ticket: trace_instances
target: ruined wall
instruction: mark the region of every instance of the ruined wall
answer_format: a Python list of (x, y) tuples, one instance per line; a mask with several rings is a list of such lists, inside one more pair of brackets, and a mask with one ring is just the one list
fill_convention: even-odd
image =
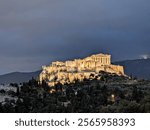
[(61, 62), (57, 61), (58, 62), (51, 62), (53, 63), (49, 66), (43, 66), (43, 70), (40, 75), (39, 77), (40, 81), (44, 80), (51, 86), (55, 85), (54, 84), (59, 82), (63, 84), (66, 83), (71, 83), (75, 81), (75, 80), (79, 80), (81, 81), (86, 78), (90, 78), (90, 75), (93, 74), (97, 74), (101, 71), (109, 72), (110, 73), (114, 73), (118, 75), (124, 75), (124, 69), (122, 66), (112, 65), (111, 64), (111, 57), (110, 55), (100, 54), (96, 54), (98, 55), (93, 55), (89, 57), (82, 59), (76, 59), (72, 61)]

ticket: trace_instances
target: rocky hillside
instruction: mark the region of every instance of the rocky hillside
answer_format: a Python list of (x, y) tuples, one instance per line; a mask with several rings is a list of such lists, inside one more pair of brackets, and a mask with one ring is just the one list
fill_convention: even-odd
[[(115, 62), (112, 64), (124, 66), (125, 72), (126, 74), (130, 76), (130, 75), (134, 75), (132, 76), (140, 78), (150, 79), (150, 59), (139, 59), (135, 60), (129, 60), (117, 62)], [(5, 83), (5, 84), (13, 82), (14, 83), (18, 83), (27, 81), (33, 77), (38, 77), (38, 75), (39, 75), (41, 71), (35, 71), (37, 72), (24, 73), (20, 72), (16, 72), (3, 75), (0, 76), (0, 84)]]
[[(8, 94), (16, 99), (7, 99), (2, 103), (0, 103), (0, 112), (5, 113), (150, 113), (150, 80), (134, 80), (127, 77), (121, 76), (114, 74), (103, 72), (101, 72), (97, 78), (92, 79), (85, 79), (83, 82), (77, 81), (75, 83), (67, 84), (63, 85), (59, 83), (53, 87), (49, 87), (44, 81), (41, 85), (35, 80), (33, 79), (28, 82), (21, 85), (19, 89), (14, 93), (10, 92)], [(9, 92), (1, 91), (0, 94), (5, 93)]]

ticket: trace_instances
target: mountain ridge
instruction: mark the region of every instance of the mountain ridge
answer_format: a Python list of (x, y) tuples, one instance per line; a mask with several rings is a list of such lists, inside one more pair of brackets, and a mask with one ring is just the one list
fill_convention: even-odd
[[(141, 59), (129, 60), (117, 61), (112, 63), (116, 65), (120, 65), (124, 66), (125, 72), (125, 74), (129, 75), (130, 77), (131, 75), (138, 78), (150, 79), (150, 58), (148, 59)], [(31, 72), (13, 72), (1, 75), (0, 76), (0, 84), (18, 83), (20, 83), (25, 82), (29, 80), (33, 77), (33, 78), (37, 78), (41, 72), (41, 70), (37, 70), (39, 71)]]
[(20, 83), (29, 81), (33, 76), (33, 78), (37, 78), (37, 77), (40, 73), (41, 72), (39, 69), (38, 71), (32, 72), (13, 72), (2, 75), (0, 75), (0, 83), (3, 84), (16, 83)]
[(126, 60), (122, 61), (114, 62), (114, 64), (123, 65), (125, 70), (125, 73), (130, 76), (131, 75), (138, 78), (150, 79), (150, 58), (146, 59), (140, 59), (130, 60)]

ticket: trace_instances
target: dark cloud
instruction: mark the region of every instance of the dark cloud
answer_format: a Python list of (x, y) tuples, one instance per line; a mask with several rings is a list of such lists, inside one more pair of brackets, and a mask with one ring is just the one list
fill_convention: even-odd
[(0, 60), (1, 58), (0, 67), (0, 73), (5, 73), (11, 71), (33, 71), (39, 69), (43, 65), (55, 60), (63, 60), (82, 57), (95, 53), (103, 52), (104, 53), (111, 53), (113, 56), (113, 60), (120, 60), (137, 58), (142, 55), (149, 55), (150, 53), (150, 17), (150, 0), (124, 0), (126, 1), (116, 0), (111, 1), (105, 0), (77, 0), (73, 1), (67, 0), (28, 0), (24, 1), (16, 0), (1, 0), (0, 3)]

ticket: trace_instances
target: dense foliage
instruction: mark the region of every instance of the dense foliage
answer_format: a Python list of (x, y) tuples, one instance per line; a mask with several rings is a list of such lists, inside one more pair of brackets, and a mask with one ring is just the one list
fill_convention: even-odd
[(86, 79), (82, 82), (76, 81), (75, 83), (62, 85), (60, 84), (55, 85), (55, 87), (49, 87), (44, 81), (40, 84), (34, 79), (33, 79), (26, 83), (23, 83), (20, 88), (16, 83), (13, 87), (17, 87), (17, 91), (14, 93), (12, 93), (14, 97), (18, 98), (15, 100), (5, 100), (5, 103), (0, 103), (0, 112), (11, 113), (119, 113), (143, 113), (150, 112), (150, 81), (144, 80), (129, 79), (128, 77), (122, 77), (112, 74), (105, 73), (98, 75), (101, 77), (99, 81), (97, 77), (89, 79)]

